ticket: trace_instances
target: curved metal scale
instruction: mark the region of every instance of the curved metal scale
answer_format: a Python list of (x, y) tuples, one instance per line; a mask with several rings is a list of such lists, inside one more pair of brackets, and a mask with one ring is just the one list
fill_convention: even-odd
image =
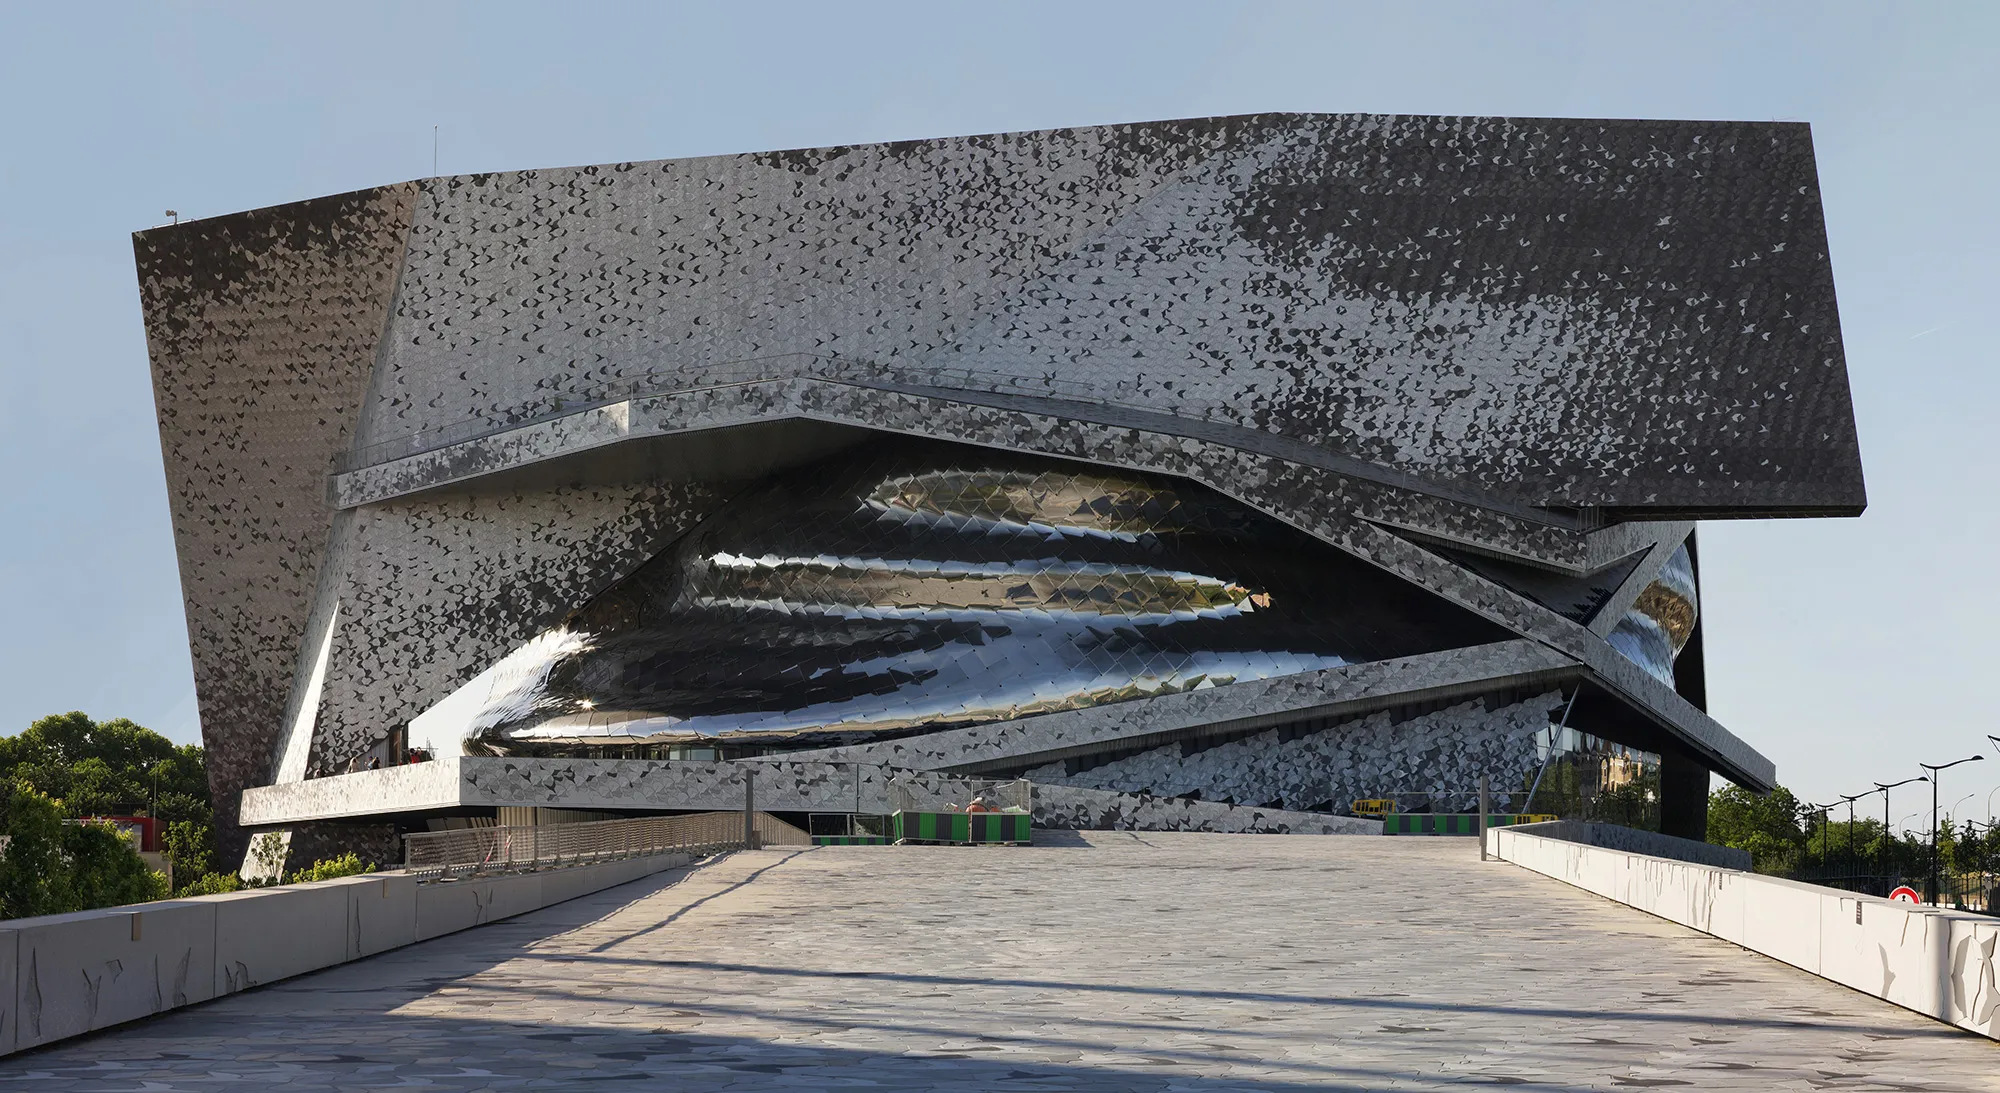
[(464, 729), (472, 750), (514, 753), (699, 740), (873, 735), (993, 721), (1505, 639), (1501, 629), (1336, 549), (1193, 483), (947, 445), (892, 441), (765, 482), (741, 494), (672, 547), (484, 676), (486, 695)]

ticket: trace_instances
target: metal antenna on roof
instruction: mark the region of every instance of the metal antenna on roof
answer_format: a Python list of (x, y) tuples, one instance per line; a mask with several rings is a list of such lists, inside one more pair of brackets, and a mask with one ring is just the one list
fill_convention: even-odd
[(433, 177), (436, 177), (438, 173), (438, 126), (434, 123), (433, 130)]
[(172, 222), (177, 225), (178, 221), (178, 214), (176, 210), (164, 210), (164, 214), (173, 218)]

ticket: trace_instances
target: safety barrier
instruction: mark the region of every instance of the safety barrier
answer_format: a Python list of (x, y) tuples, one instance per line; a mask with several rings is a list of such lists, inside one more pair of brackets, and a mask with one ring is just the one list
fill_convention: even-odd
[[(0, 1056), (529, 912), (690, 864), (704, 854), (743, 848), (747, 839), (743, 811), (528, 827), (495, 827), (411, 835), (406, 846), (416, 869), (0, 922)], [(807, 833), (766, 813), (754, 813), (748, 831), (753, 846), (811, 846)]]
[(960, 844), (1002, 844), (1029, 845), (1032, 840), (1032, 818), (1027, 812), (986, 812), (982, 813), (898, 811), (891, 816), (893, 838), (898, 842)]
[(1757, 874), (1538, 835), (1532, 826), (1489, 829), (1486, 845), (1499, 858), (1606, 898), (1733, 943), (1869, 995), (1988, 1037), (2000, 1039), (2000, 923), (1984, 916), (1895, 902)]
[[(745, 848), (746, 829), (742, 812), (717, 812), (704, 814), (538, 825), (507, 825), (405, 835), (405, 870), (427, 882), (463, 876), (556, 869), (665, 853), (700, 855)], [(805, 832), (766, 813), (755, 813), (748, 833), (754, 846), (810, 846), (813, 842)]]
[[(1437, 835), (1476, 836), (1479, 832), (1480, 817), (1475, 814), (1390, 813), (1383, 817), (1385, 835)], [(1535, 814), (1502, 814), (1488, 814), (1484, 822), (1488, 828), (1553, 821), (1558, 817)]]

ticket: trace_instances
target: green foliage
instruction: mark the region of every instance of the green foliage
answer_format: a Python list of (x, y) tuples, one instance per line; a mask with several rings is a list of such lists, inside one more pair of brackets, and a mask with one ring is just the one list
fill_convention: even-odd
[(250, 841), (243, 871), (250, 879), (248, 883), (253, 887), (261, 887), (281, 883), (283, 879), (283, 865), (288, 853), (288, 843), (284, 835), (279, 832), (272, 831), (254, 835)]
[(211, 817), (203, 750), (197, 745), (177, 746), (158, 734), (123, 718), (96, 723), (80, 711), (40, 718), (16, 736), (0, 738), (0, 781), (24, 784), (57, 801), (67, 816), (154, 814), (169, 822), (180, 820), (209, 824)]
[(69, 866), (72, 910), (79, 910), (147, 901), (164, 895), (164, 880), (154, 881), (155, 875), (140, 858), (127, 839), (111, 825), (98, 823), (72, 823), (64, 826), (64, 856)]
[(60, 810), (55, 801), (31, 788), (22, 787), (4, 795), (4, 827), (10, 839), (5, 855), (0, 857), (0, 918), (16, 918), (72, 911), (68, 864), (63, 860), (64, 826)]
[[(1871, 877), (1879, 887), (1905, 881), (1921, 888), (1930, 871), (1931, 853), (1927, 831), (1888, 832), (1881, 820), (1858, 816), (1852, 821), (1804, 809), (1783, 786), (1762, 798), (1736, 787), (1727, 787), (1710, 795), (1708, 841), (1750, 850), (1757, 871), (1846, 884), (1845, 878)], [(1946, 892), (1979, 889), (1978, 875), (2000, 868), (2000, 834), (1969, 822), (1941, 828), (1938, 847), (1940, 878)]]
[(355, 853), (350, 851), (334, 859), (317, 861), (310, 867), (296, 871), (289, 878), (289, 883), (304, 883), (372, 873), (375, 869), (374, 864), (364, 864)]
[(10, 840), (6, 854), (0, 858), (0, 917), (13, 918), (62, 913), (164, 898), (168, 893), (165, 876), (149, 869), (121, 833), (106, 823), (65, 823), (55, 801), (29, 787), (16, 787), (7, 797), (5, 823)]
[[(2000, 871), (2000, 827), (1985, 829), (1967, 819), (1950, 839), (1950, 852), (1944, 858), (1945, 867), (1959, 873), (1983, 873)], [(1941, 852), (1946, 844), (1941, 843)]]
[(176, 896), (185, 897), (219, 894), (240, 891), (244, 886), (240, 878), (235, 873), (206, 873), (197, 880), (180, 889)]
[(177, 820), (167, 824), (162, 835), (162, 848), (167, 858), (172, 862), (176, 877), (198, 877), (211, 872), (214, 859), (212, 825), (191, 820)]
[(0, 863), (0, 914), (9, 917), (56, 913), (167, 897), (166, 876), (150, 871), (124, 838), (101, 824), (64, 824), (62, 820), (105, 815), (153, 815), (163, 821), (163, 847), (180, 877), (203, 877), (214, 857), (213, 823), (202, 748), (179, 745), (124, 718), (97, 723), (79, 711), (39, 719), (16, 736), (0, 738), (0, 790), (9, 789), (3, 828), (13, 839)]
[(1707, 824), (1707, 842), (1749, 851), (1756, 871), (1768, 873), (1784, 873), (1793, 870), (1806, 844), (1806, 833), (1801, 824), (1801, 806), (1792, 792), (1781, 786), (1762, 797), (1738, 786), (1730, 785), (1714, 792), (1710, 799)]

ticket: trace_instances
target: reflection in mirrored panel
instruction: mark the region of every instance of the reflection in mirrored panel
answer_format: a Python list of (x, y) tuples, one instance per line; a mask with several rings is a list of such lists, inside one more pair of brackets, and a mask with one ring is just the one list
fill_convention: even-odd
[(1540, 767), (1526, 811), (1556, 815), (1562, 818), (1615, 824), (1646, 830), (1659, 830), (1660, 755), (1623, 745), (1576, 729), (1553, 726), (1536, 742)]
[(1502, 629), (1281, 523), (1193, 483), (956, 446), (888, 440), (746, 489), (673, 546), (419, 720), (420, 736), (454, 735), (472, 750), (512, 754), (608, 754), (603, 750), (709, 741), (827, 743), (1000, 720), (1502, 640)]
[(1691, 558), (1686, 545), (1682, 543), (1658, 575), (1643, 591), (1607, 637), (1613, 648), (1670, 687), (1675, 683), (1674, 664), (1692, 634), (1698, 617), (1699, 601)]

